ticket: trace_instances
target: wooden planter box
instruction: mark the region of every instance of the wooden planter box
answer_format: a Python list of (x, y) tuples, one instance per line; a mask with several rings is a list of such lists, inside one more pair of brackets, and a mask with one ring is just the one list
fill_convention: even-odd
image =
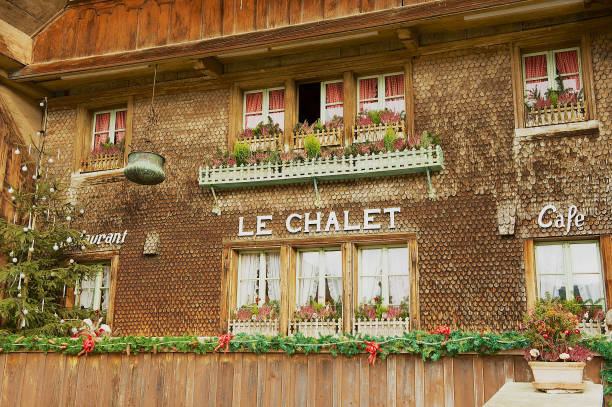
[(235, 335), (240, 333), (251, 334), (259, 334), (269, 336), (276, 336), (279, 332), (279, 322), (278, 318), (273, 320), (254, 321), (229, 320), (228, 325), (228, 332)]
[(303, 132), (294, 132), (292, 135), (292, 145), (293, 149), (304, 149), (304, 144), (305, 140), (308, 136), (313, 135), (318, 139), (321, 146), (338, 146), (342, 145), (342, 142), (344, 130), (342, 127), (337, 129), (320, 131), (310, 132), (309, 133)]

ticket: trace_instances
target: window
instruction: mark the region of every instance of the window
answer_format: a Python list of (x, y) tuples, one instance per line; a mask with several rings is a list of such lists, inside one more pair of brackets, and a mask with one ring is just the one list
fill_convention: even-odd
[(301, 122), (315, 123), (319, 118), (323, 124), (329, 122), (334, 116), (343, 117), (343, 109), (344, 99), (343, 84), (342, 80), (335, 80), (333, 81), (310, 83), (299, 85), (298, 90), (299, 97), (298, 110), (298, 121)]
[(387, 109), (399, 113), (406, 110), (405, 104), (404, 77), (404, 73), (394, 73), (390, 74), (364, 77), (358, 79), (358, 97), (359, 111), (382, 110)]
[(331, 300), (339, 303), (342, 299), (342, 260), (341, 251), (338, 247), (333, 249), (325, 249), (305, 250), (299, 252), (297, 276), (297, 292), (296, 297), (298, 306), (309, 304), (311, 299), (323, 304)]
[(268, 89), (245, 92), (244, 95), (243, 120), (244, 128), (255, 128), (260, 122), (265, 121), (270, 117), (274, 123), (279, 124), (280, 128), (284, 130), (285, 93), (284, 88), (272, 88)]
[(410, 282), (408, 254), (408, 247), (395, 247), (383, 246), (381, 247), (364, 247), (359, 249), (359, 260), (358, 268), (359, 272), (358, 299), (360, 303), (374, 302), (375, 297), (382, 298), (383, 305), (398, 305), (403, 301), (408, 299), (410, 290)]
[(584, 300), (592, 300), (596, 302), (604, 297), (604, 291), (599, 244), (597, 241), (580, 241), (576, 242), (559, 242), (541, 243), (535, 245), (535, 257), (538, 295), (541, 299), (547, 296), (559, 297), (569, 300), (574, 299), (579, 296)]
[(80, 308), (96, 310), (107, 310), (109, 303), (110, 281), (110, 272), (111, 268), (110, 263), (101, 263), (101, 270), (95, 277), (82, 279), (77, 285), (75, 292), (76, 292), (76, 302)]
[(94, 121), (91, 148), (92, 153), (96, 154), (101, 153), (108, 153), (112, 152), (109, 146), (123, 146), (126, 134), (127, 116), (127, 109), (118, 109), (94, 112)]
[(239, 280), (237, 298), (237, 307), (256, 303), (258, 299), (263, 303), (268, 303), (272, 301), (280, 301), (280, 254), (277, 252), (268, 252), (260, 251), (258, 252), (241, 252), (239, 256), (239, 263), (238, 278)]
[(527, 54), (523, 55), (523, 72), (525, 96), (528, 102), (535, 102), (540, 99), (548, 99), (547, 92), (549, 88), (557, 90), (561, 90), (561, 86), (566, 90), (576, 93), (582, 90), (582, 78), (580, 56), (580, 52), (579, 48), (571, 48)]

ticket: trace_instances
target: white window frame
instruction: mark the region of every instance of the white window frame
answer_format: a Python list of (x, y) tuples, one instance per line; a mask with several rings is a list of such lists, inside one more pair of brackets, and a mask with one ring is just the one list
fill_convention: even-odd
[[(357, 78), (357, 108), (359, 113), (363, 112), (359, 107), (362, 102), (369, 102), (377, 100), (378, 106), (378, 110), (383, 110), (385, 107), (385, 103), (387, 99), (398, 98), (401, 96), (399, 95), (387, 97), (385, 95), (385, 78), (389, 76), (401, 75), (405, 75), (405, 73), (400, 71), (401, 72), (385, 73), (387, 74), (365, 76)], [(368, 79), (373, 78), (378, 78), (377, 91), (377, 98), (365, 99), (360, 99), (360, 84), (361, 80)], [(401, 95), (405, 102), (405, 94)]]
[(566, 289), (566, 300), (574, 299), (573, 286), (574, 288), (573, 278), (574, 272), (572, 266), (570, 246), (580, 244), (595, 244), (597, 248), (596, 252), (598, 257), (597, 262), (599, 269), (599, 273), (575, 273), (583, 275), (599, 275), (601, 283), (600, 298), (604, 299), (602, 306), (605, 311), (605, 292), (602, 257), (601, 255), (600, 242), (596, 240), (577, 240), (575, 241), (563, 241), (535, 242), (535, 249), (537, 253), (537, 246), (554, 246), (552, 245), (562, 246), (563, 264), (563, 273), (542, 273), (538, 272), (537, 263), (537, 256), (534, 252), (536, 268), (536, 278), (537, 294), (538, 298), (545, 298), (546, 293), (541, 293), (540, 281), (539, 276), (547, 275), (560, 276), (564, 276), (564, 281)]
[[(344, 277), (342, 272), (339, 277), (325, 276), (325, 252), (330, 251), (339, 251), (341, 256), (342, 251), (341, 247), (326, 247), (323, 248), (300, 249), (298, 252), (298, 259), (296, 267), (296, 301), (299, 302), (298, 293), (300, 285), (300, 280), (309, 280), (318, 278), (317, 295), (316, 301), (322, 304), (325, 304), (325, 299), (326, 279), (339, 279), (342, 281)], [(306, 252), (319, 252), (317, 271), (318, 277), (300, 277), (301, 273), (301, 264), (302, 266), (301, 255)], [(343, 295), (341, 295), (342, 301), (344, 300)], [(343, 265), (342, 260), (341, 262), (341, 268)]]
[(279, 90), (285, 90), (285, 87), (276, 87), (272, 88), (261, 89), (250, 91), (245, 91), (243, 94), (243, 107), (242, 124), (242, 128), (245, 129), (246, 127), (246, 100), (248, 94), (263, 93), (262, 100), (262, 109), (261, 114), (263, 118), (264, 123), (270, 115), (270, 114), (275, 113), (284, 112), (286, 109), (286, 98), (285, 101), (285, 108), (281, 109), (277, 109), (269, 110), (269, 92)]
[[(91, 309), (100, 311), (102, 304), (102, 293), (106, 291), (107, 304), (107, 308), (101, 310), (103, 310), (107, 310), (110, 293), (111, 263), (100, 263), (102, 270), (96, 274), (96, 276), (91, 278), (94, 280), (94, 287), (88, 290), (93, 290), (93, 303)], [(81, 285), (81, 280), (76, 282), (75, 292), (75, 303), (79, 308), (81, 307), (80, 300), (82, 290)], [(104, 273), (108, 272), (108, 286), (104, 286)]]
[[(100, 134), (106, 133), (106, 131), (102, 131), (96, 132), (96, 119), (97, 115), (101, 114), (110, 113), (110, 118), (108, 134), (108, 139), (115, 145), (115, 133), (122, 131), (127, 132), (126, 128), (123, 129), (115, 129), (116, 119), (117, 112), (126, 111), (127, 116), (127, 108), (123, 107), (123, 108), (112, 109), (108, 110), (96, 111), (93, 114), (92, 138), (91, 141), (91, 150), (93, 150), (95, 146), (95, 135)], [(127, 119), (126, 121), (126, 126), (127, 128)]]
[[(328, 81), (321, 82), (320, 101), (320, 119), (323, 124), (327, 123), (327, 120), (324, 120), (326, 110), (327, 106), (336, 105), (339, 103), (327, 103), (326, 98), (326, 85), (336, 83), (343, 83), (343, 80), (332, 80)], [(342, 106), (343, 108), (343, 113), (342, 118), (344, 114), (344, 96), (343, 98)], [(344, 93), (344, 86), (343, 91)]]
[[(381, 293), (383, 305), (387, 306), (390, 305), (389, 300), (389, 277), (398, 276), (406, 276), (410, 280), (409, 252), (409, 248), (404, 245), (376, 245), (372, 246), (360, 246), (358, 249), (358, 286), (357, 290), (358, 296), (362, 291), (362, 277), (369, 277), (376, 278), (380, 277), (382, 288)], [(380, 275), (368, 274), (363, 274), (363, 250), (368, 250), (370, 249), (382, 249), (382, 269)], [(404, 273), (390, 273), (389, 268), (389, 263), (388, 250), (392, 248), (406, 248), (407, 252), (407, 260), (406, 269)], [(410, 287), (409, 285), (407, 296), (403, 297), (410, 301)], [(357, 302), (362, 303), (361, 298)], [(401, 305), (399, 304), (390, 304), (393, 305)]]
[[(527, 81), (531, 82), (543, 79), (547, 79), (549, 89), (550, 88), (557, 89), (556, 76), (556, 61), (555, 56), (557, 53), (577, 50), (578, 65), (579, 71), (575, 73), (564, 74), (560, 74), (561, 77), (574, 75), (578, 73), (581, 91), (583, 88), (583, 79), (581, 61), (580, 47), (573, 47), (571, 48), (558, 49), (539, 52), (524, 54), (522, 56), (523, 89), (526, 96), (528, 96), (527, 91)], [(536, 55), (546, 55), (547, 71), (547, 76), (527, 79), (526, 76), (526, 57), (538, 56)]]
[[(269, 250), (258, 250), (254, 251), (240, 251), (238, 261), (238, 283), (236, 301), (238, 302), (241, 297), (241, 289), (243, 281), (257, 281), (257, 294), (255, 298), (260, 298), (262, 302), (265, 302), (265, 295), (268, 281), (274, 280), (278, 280), (280, 285), (280, 274), (278, 278), (267, 278), (266, 254), (278, 253), (277, 251)], [(242, 278), (242, 256), (246, 254), (259, 254), (259, 273), (258, 277), (254, 279), (246, 278)], [(250, 304), (238, 304), (237, 302), (236, 306), (239, 307)]]

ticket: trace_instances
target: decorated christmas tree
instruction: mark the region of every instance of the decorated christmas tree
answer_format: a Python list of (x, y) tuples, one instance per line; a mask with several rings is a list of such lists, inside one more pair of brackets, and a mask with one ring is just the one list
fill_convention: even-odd
[(42, 101), (43, 121), (38, 140), (30, 145), (15, 149), (10, 153), (23, 156), (21, 170), (28, 180), (20, 185), (10, 185), (8, 191), (14, 210), (13, 219), (0, 219), (0, 332), (5, 334), (19, 332), (26, 334), (67, 335), (82, 326), (85, 318), (100, 319), (98, 313), (91, 310), (65, 307), (66, 298), (82, 279), (94, 277), (100, 270), (100, 266), (77, 263), (72, 256), (87, 248), (88, 243), (85, 238), (85, 232), (74, 228), (75, 221), (85, 213), (84, 209), (70, 203), (67, 193), (67, 188), (56, 179), (52, 168), (57, 158), (45, 152), (46, 126), (46, 101)]

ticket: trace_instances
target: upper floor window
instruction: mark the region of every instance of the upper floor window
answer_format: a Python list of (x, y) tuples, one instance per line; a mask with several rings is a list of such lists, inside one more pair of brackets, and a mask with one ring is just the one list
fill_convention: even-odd
[(255, 304), (261, 304), (280, 301), (280, 254), (277, 252), (271, 252), (260, 251), (256, 252), (240, 252), (239, 261), (238, 277), (239, 281), (237, 297), (237, 307)]
[(111, 110), (100, 111), (94, 112), (94, 121), (91, 148), (93, 154), (98, 154), (107, 153), (112, 154), (122, 152), (126, 134), (127, 116), (127, 110), (124, 108)]
[(574, 242), (551, 242), (535, 244), (535, 253), (538, 297), (543, 298), (549, 295), (553, 297), (560, 297), (567, 300), (571, 300), (580, 297), (585, 301), (590, 300), (596, 302), (604, 297), (604, 289), (599, 245), (598, 241), (578, 241)]
[(387, 109), (399, 113), (405, 110), (404, 73), (393, 73), (389, 74), (372, 76), (358, 78), (358, 106), (359, 112)]
[(246, 92), (244, 93), (243, 122), (244, 128), (254, 129), (260, 122), (266, 122), (269, 116), (272, 121), (280, 126), (281, 130), (284, 130), (285, 94), (284, 88), (271, 88), (267, 89)]
[[(528, 103), (544, 103), (549, 102), (553, 103), (571, 101), (573, 94), (577, 97), (582, 88), (582, 79), (579, 47), (527, 54), (523, 55), (523, 66), (524, 88)], [(554, 92), (563, 92), (558, 95)]]
[(95, 277), (81, 279), (78, 283), (75, 291), (77, 298), (75, 299), (80, 308), (96, 310), (107, 310), (109, 302), (110, 282), (110, 272), (111, 268), (109, 263), (100, 263), (101, 269)]
[(384, 246), (380, 247), (364, 247), (359, 249), (358, 266), (359, 273), (358, 296), (359, 303), (372, 303), (381, 301), (383, 305), (399, 305), (404, 301), (408, 300), (410, 289), (410, 280), (408, 254), (408, 247), (397, 247)]
[(342, 300), (342, 261), (341, 250), (338, 248), (306, 250), (299, 252), (297, 275), (297, 293), (296, 297), (298, 306), (306, 305), (313, 301), (323, 304), (330, 301), (337, 303)]

